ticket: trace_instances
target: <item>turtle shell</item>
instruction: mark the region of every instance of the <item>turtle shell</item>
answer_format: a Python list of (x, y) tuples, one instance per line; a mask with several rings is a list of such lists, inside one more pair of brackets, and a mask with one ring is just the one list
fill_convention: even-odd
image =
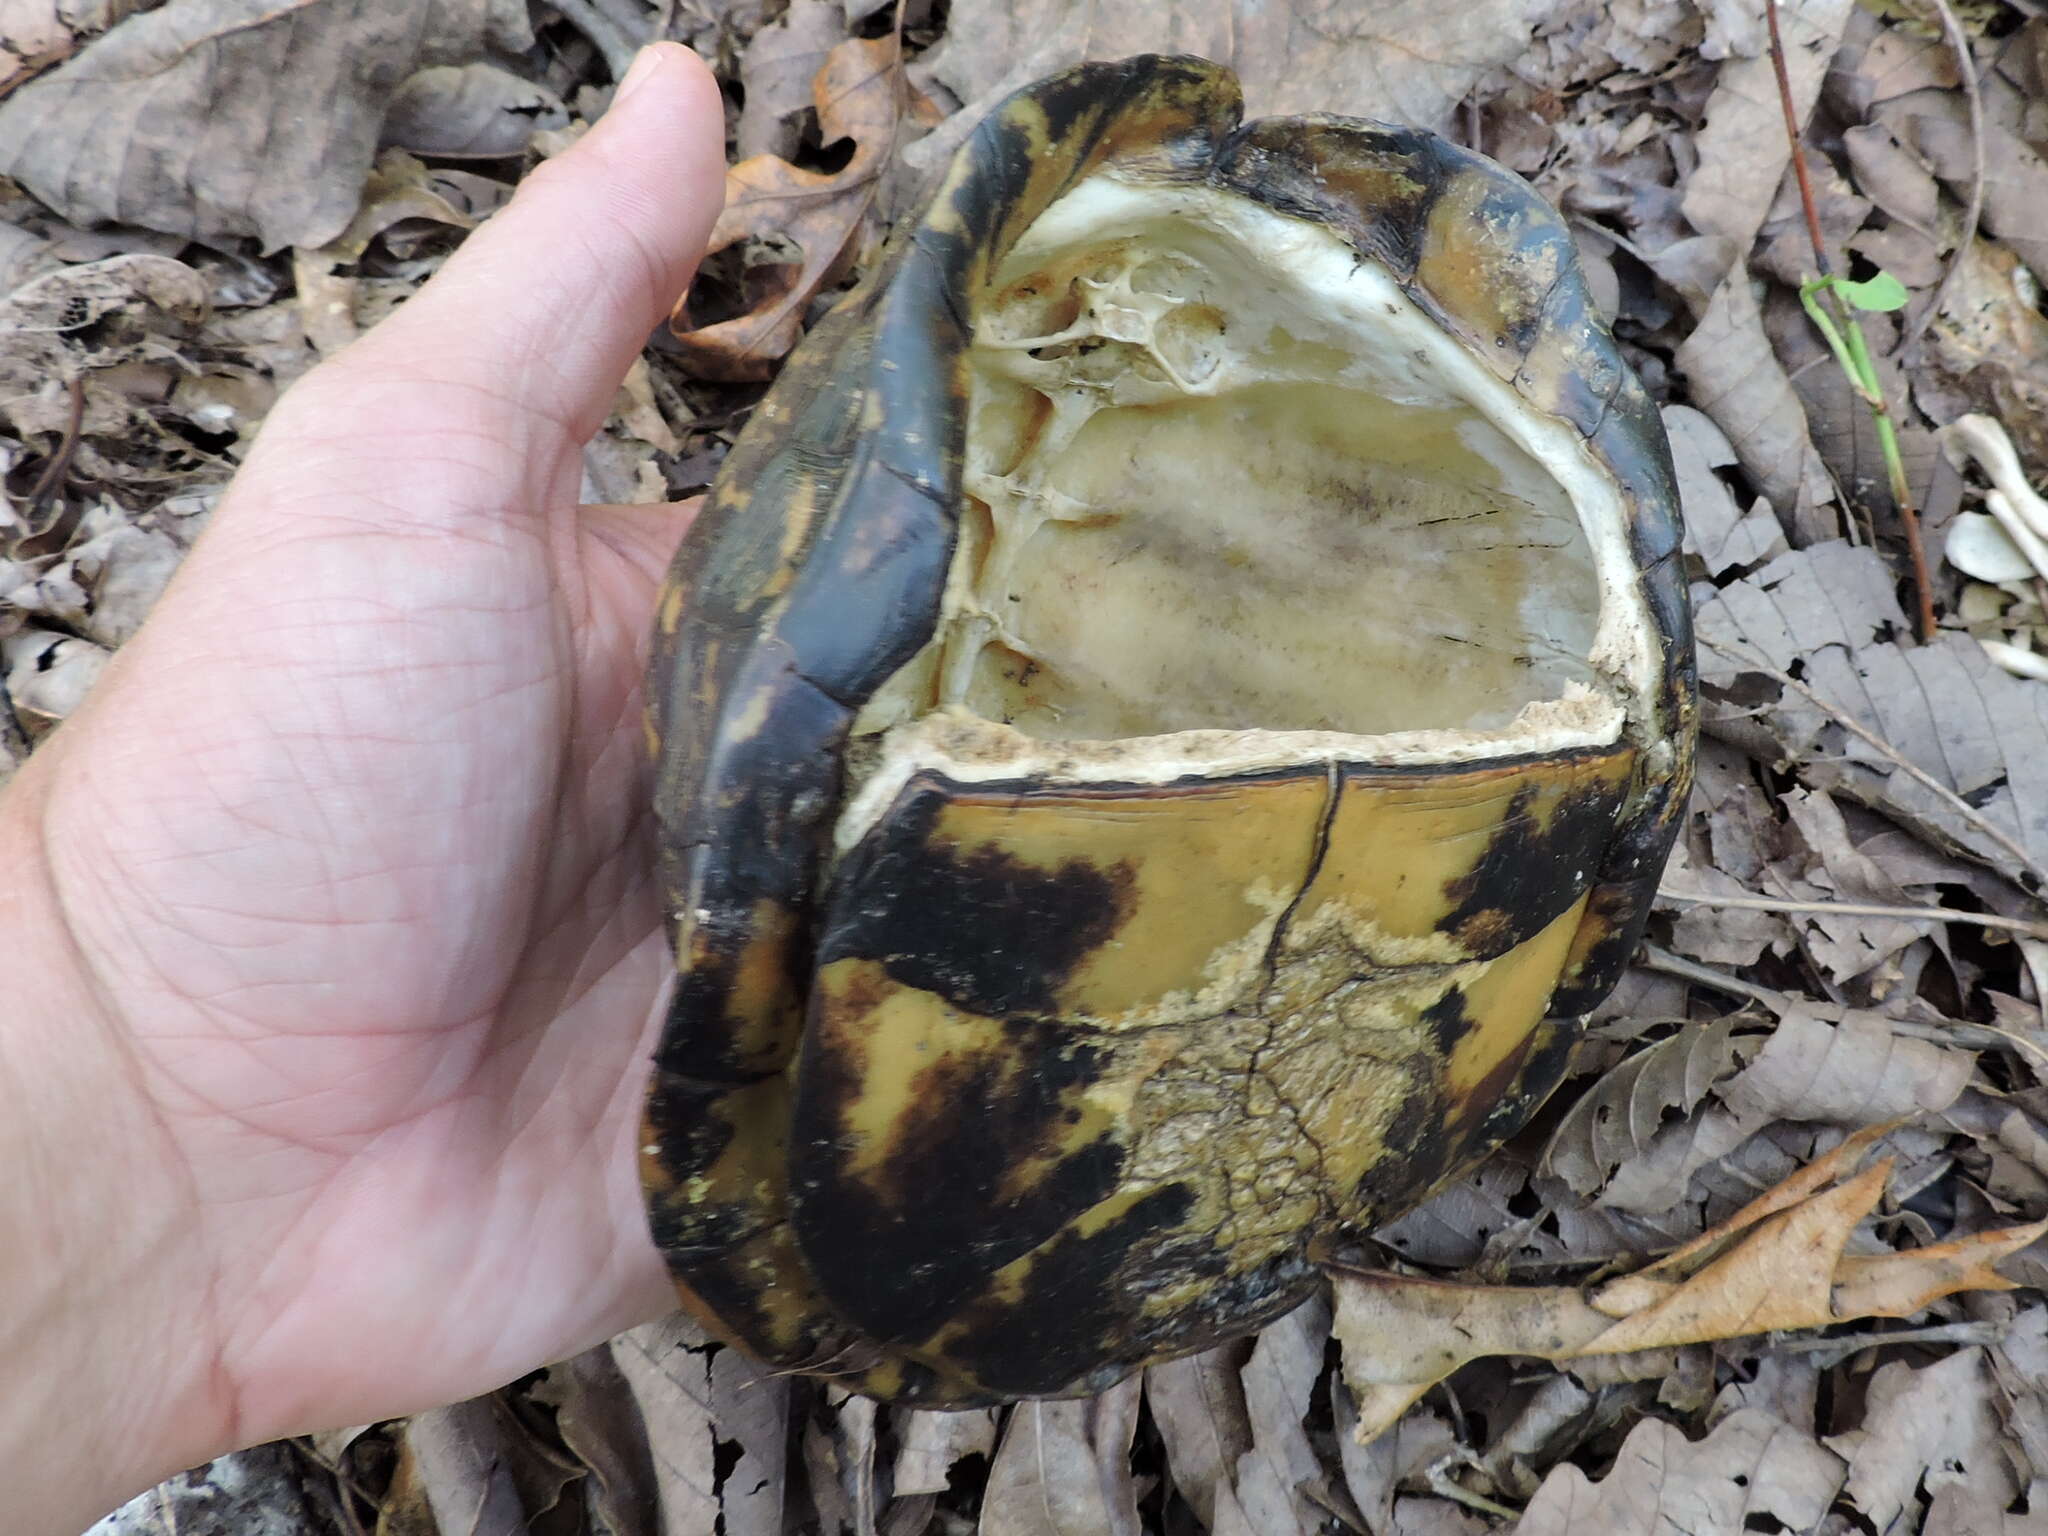
[(1244, 121), (1233, 76), (1199, 59), (1145, 57), (1079, 67), (1018, 92), (976, 128), (928, 206), (799, 350), (750, 420), (676, 560), (660, 611), (650, 689), (662, 879), (679, 971), (647, 1111), (643, 1165), (654, 1235), (691, 1310), (762, 1360), (881, 1396), (952, 1407), (1097, 1390), (1137, 1368), (1257, 1328), (1306, 1296), (1331, 1248), (1400, 1213), (1519, 1128), (1561, 1077), (1579, 1018), (1611, 988), (1639, 936), (1690, 778), (1695, 696), (1674, 484), (1658, 415), (1592, 309), (1561, 219), (1515, 175), (1426, 133), (1335, 116)]

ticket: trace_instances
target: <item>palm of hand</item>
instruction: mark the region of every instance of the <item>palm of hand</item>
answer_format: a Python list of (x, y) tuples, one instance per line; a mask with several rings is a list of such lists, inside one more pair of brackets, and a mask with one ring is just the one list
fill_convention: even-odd
[(640, 338), (682, 282), (716, 207), (716, 97), (687, 102), (695, 140), (659, 147), (678, 203), (652, 232), (647, 208), (584, 211), (554, 286), (506, 257), (559, 223), (578, 186), (551, 166), (407, 311), (283, 401), (184, 571), (82, 713), (36, 758), (50, 876), (137, 1095), (132, 1119), (169, 1172), (211, 1297), (236, 1299), (199, 1320), (232, 1425), (310, 1424), (387, 1414), (480, 1390), (658, 1310), (667, 1292), (641, 1216), (633, 1159), (649, 1006), (666, 966), (651, 886), (639, 677), (659, 573), (686, 519), (675, 508), (577, 509), (580, 450)]

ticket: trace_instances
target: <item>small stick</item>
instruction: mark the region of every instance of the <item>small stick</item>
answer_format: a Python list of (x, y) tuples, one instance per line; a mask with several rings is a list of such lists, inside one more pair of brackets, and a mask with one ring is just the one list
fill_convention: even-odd
[(2030, 938), (2048, 940), (2048, 923), (1941, 907), (1798, 900), (1760, 896), (1695, 893), (1660, 887), (1658, 898), (1664, 901), (1679, 901), (1707, 907), (1803, 914), (1876, 917), (1910, 921), (1929, 920), (1959, 923), (2020, 934)]

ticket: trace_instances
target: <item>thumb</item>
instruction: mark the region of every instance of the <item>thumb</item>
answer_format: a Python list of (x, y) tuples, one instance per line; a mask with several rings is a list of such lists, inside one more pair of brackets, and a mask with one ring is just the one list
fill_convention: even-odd
[(393, 316), (307, 379), (321, 436), (346, 440), (351, 431), (488, 434), (532, 450), (575, 451), (600, 427), (622, 375), (693, 274), (723, 200), (724, 114), (718, 85), (698, 56), (676, 43), (657, 43), (642, 50), (603, 118), (582, 140), (526, 177), (509, 203), (474, 232), (428, 283)]

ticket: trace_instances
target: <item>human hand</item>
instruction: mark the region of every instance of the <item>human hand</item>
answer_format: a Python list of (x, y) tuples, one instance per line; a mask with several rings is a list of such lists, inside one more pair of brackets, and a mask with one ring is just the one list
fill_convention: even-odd
[(685, 521), (676, 508), (577, 508), (581, 455), (635, 353), (687, 280), (720, 206), (723, 124), (716, 83), (687, 51), (669, 44), (646, 53), (584, 142), (541, 168), (398, 314), (286, 393), (158, 610), (0, 799), (0, 917), (27, 1012), (0, 1026), (1, 1161), (27, 1171), (0, 1194), (0, 1230), (21, 1229), (0, 1260), (0, 1353), (34, 1390), (0, 1392), (0, 1461), (29, 1492), (26, 1529), (74, 1530), (139, 1485), (233, 1446), (309, 1428), (385, 1417), (480, 1392), (674, 1305), (643, 1216), (634, 1162), (652, 1002), (667, 964), (652, 883), (640, 678), (657, 585)]

